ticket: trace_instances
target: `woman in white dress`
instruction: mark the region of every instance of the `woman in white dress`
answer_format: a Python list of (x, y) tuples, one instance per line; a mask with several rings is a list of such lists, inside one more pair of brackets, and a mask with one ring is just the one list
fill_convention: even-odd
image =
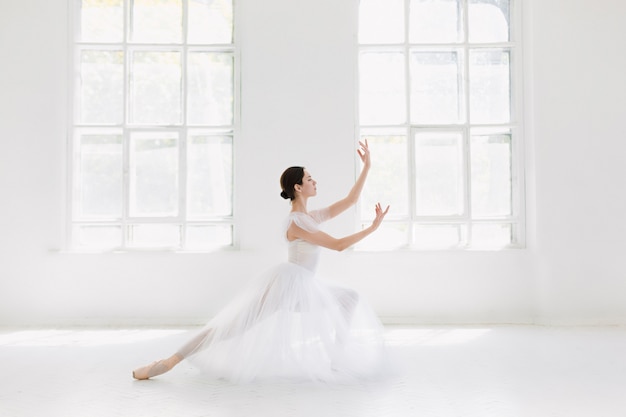
[(288, 262), (279, 265), (261, 276), (245, 291), (232, 301), (195, 336), (170, 357), (133, 370), (133, 378), (144, 380), (167, 372), (185, 358), (210, 375), (236, 383), (270, 379), (309, 380), (329, 382), (374, 377), (385, 371), (383, 328), (379, 320), (363, 299), (353, 290), (329, 285), (314, 275), (321, 247), (341, 251), (360, 241), (378, 228), (390, 208), (383, 209), (379, 203), (375, 208), (376, 216), (370, 226), (354, 234), (341, 238), (335, 238), (318, 229), (321, 223), (336, 216), (355, 204), (359, 198), (371, 165), (369, 148), (366, 140), (357, 151), (363, 163), (363, 168), (356, 182), (346, 197), (321, 210), (307, 211), (307, 200), (317, 194), (316, 182), (304, 167), (289, 167), (281, 176), (282, 198), (291, 200), (291, 209), (284, 233), (288, 242)]

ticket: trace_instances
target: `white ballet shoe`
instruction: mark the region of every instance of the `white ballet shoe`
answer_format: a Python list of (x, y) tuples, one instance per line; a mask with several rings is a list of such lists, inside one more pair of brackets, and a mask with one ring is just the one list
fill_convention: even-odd
[(175, 355), (167, 359), (156, 361), (148, 365), (138, 368), (133, 371), (133, 378), (139, 380), (146, 380), (152, 377), (160, 375), (167, 372), (172, 369), (175, 365), (179, 363), (182, 359)]

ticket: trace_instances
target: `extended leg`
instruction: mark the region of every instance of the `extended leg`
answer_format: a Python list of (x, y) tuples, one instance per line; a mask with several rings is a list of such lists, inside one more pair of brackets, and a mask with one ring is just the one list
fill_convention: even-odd
[[(173, 355), (169, 358), (157, 361), (133, 371), (133, 378), (141, 380), (148, 379), (169, 371), (181, 361), (199, 351), (216, 336), (216, 330), (212, 327), (206, 327), (186, 343)], [(253, 307), (240, 312), (236, 317), (228, 326), (222, 326), (217, 337), (221, 340), (226, 340), (244, 331), (262, 320), (265, 316), (263, 313), (266, 299), (269, 291), (269, 286), (265, 291), (259, 302)]]

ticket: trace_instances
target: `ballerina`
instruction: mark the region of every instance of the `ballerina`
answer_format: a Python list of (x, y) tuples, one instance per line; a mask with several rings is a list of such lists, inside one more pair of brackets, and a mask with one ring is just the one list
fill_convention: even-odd
[(317, 194), (317, 183), (305, 167), (290, 167), (283, 172), (280, 179), (282, 198), (291, 200), (291, 209), (285, 230), (285, 236), (288, 243), (288, 262), (279, 265), (264, 274), (229, 304), (200, 331), (170, 357), (133, 370), (133, 378), (140, 380), (148, 379), (167, 372), (186, 358), (211, 375), (237, 383), (280, 378), (326, 381), (337, 381), (347, 378), (367, 378), (383, 371), (385, 359), (384, 350), (383, 328), (377, 316), (356, 291), (328, 284), (314, 275), (321, 247), (341, 251), (359, 242), (378, 228), (390, 208), (376, 204), (375, 217), (370, 226), (348, 236), (336, 238), (320, 230), (320, 224), (342, 213), (358, 201), (371, 165), (370, 151), (366, 140), (359, 143), (358, 154), (364, 166), (354, 185), (346, 197), (321, 210), (307, 211), (307, 200)]

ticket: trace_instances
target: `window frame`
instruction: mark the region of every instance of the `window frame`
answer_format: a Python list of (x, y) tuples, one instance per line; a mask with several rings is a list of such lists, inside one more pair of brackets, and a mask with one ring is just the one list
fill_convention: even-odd
[[(123, 39), (118, 42), (88, 42), (80, 39), (81, 0), (68, 0), (68, 83), (69, 87), (67, 124), (66, 201), (65, 251), (80, 253), (133, 252), (139, 251), (210, 252), (217, 250), (232, 250), (238, 247), (235, 195), (235, 157), (240, 131), (241, 83), (241, 67), (238, 16), (239, 1), (232, 0), (232, 43), (224, 44), (188, 43), (187, 38), (189, 24), (188, 13), (188, 0), (182, 0), (182, 32), (180, 41), (172, 43), (151, 43), (131, 40), (131, 27), (132, 0), (122, 0), (123, 14)], [(138, 132), (175, 132), (178, 138), (177, 201), (178, 214), (174, 216), (131, 216), (130, 173), (131, 134)], [(78, 213), (80, 149), (80, 132), (100, 132), (120, 131), (122, 138), (121, 196), (122, 202), (121, 215), (116, 218), (99, 219), (95, 217), (79, 218)], [(162, 124), (145, 124), (132, 122), (129, 101), (132, 94), (131, 81), (132, 54), (137, 51), (176, 51), (180, 58), (180, 123)], [(230, 214), (193, 218), (188, 213), (187, 200), (189, 184), (187, 180), (187, 158), (188, 146), (194, 134), (212, 137), (230, 137)], [(123, 55), (123, 119), (120, 124), (82, 123), (79, 117), (80, 101), (81, 54), (82, 50), (121, 50)], [(190, 54), (196, 52), (225, 53), (232, 57), (232, 125), (191, 124), (188, 120), (187, 108), (189, 99), (188, 90), (189, 65), (187, 61)], [(178, 245), (137, 246), (129, 243), (133, 225), (144, 224), (178, 226), (180, 239)], [(119, 246), (104, 248), (82, 248), (77, 245), (75, 227), (80, 226), (108, 226), (120, 226), (121, 232)], [(226, 226), (230, 228), (230, 244), (214, 244), (199, 248), (189, 247), (187, 239), (187, 226)]]
[[(522, 31), (523, 13), (521, 0), (510, 0), (509, 42), (482, 43), (469, 41), (469, 26), (468, 0), (462, 0), (463, 40), (458, 42), (419, 44), (410, 42), (410, 0), (402, 0), (404, 11), (404, 38), (402, 43), (360, 43), (359, 36), (355, 36), (355, 89), (357, 97), (355, 101), (356, 139), (362, 140), (372, 131), (403, 132), (406, 143), (408, 213), (404, 215), (394, 215), (393, 206), (384, 222), (388, 225), (405, 226), (407, 235), (404, 243), (396, 245), (371, 246), (363, 243), (357, 245), (356, 249), (362, 251), (385, 251), (389, 250), (410, 251), (440, 251), (524, 249), (527, 243), (526, 230), (526, 207), (524, 119), (523, 110), (523, 36)], [(463, 196), (464, 214), (457, 216), (417, 216), (416, 191), (415, 142), (413, 138), (416, 132), (443, 132), (448, 131), (462, 131), (463, 161)], [(459, 123), (423, 124), (413, 123), (411, 119), (411, 82), (410, 55), (412, 51), (430, 49), (438, 50), (463, 50), (464, 61), (459, 77), (462, 81), (463, 100), (459, 102), (464, 119)], [(493, 216), (489, 218), (477, 218), (472, 216), (471, 151), (470, 145), (472, 128), (499, 128), (510, 131), (511, 214), (507, 216)], [(360, 117), (360, 61), (361, 53), (371, 51), (401, 51), (404, 59), (404, 99), (406, 118), (404, 123), (392, 124), (362, 124)], [(507, 123), (489, 124), (470, 123), (470, 50), (502, 48), (509, 52), (510, 119)], [(440, 246), (436, 245), (426, 246), (416, 244), (414, 235), (416, 225), (462, 225), (467, 229), (465, 240), (458, 245)], [(505, 224), (511, 224), (511, 244), (494, 246), (473, 244), (471, 239), (472, 225), (481, 224)], [(371, 220), (369, 213), (363, 213), (363, 202), (358, 202), (356, 219), (358, 227), (366, 227)], [(361, 161), (356, 159), (357, 176)], [(357, 18), (357, 34), (362, 20)]]

